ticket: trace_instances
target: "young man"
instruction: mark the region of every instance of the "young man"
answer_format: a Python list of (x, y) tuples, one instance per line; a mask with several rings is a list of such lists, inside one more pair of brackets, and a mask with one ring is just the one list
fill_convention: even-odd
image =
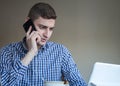
[(85, 82), (81, 76), (71, 55), (67, 49), (67, 48), (60, 44), (52, 42), (48, 42), (48, 41), (52, 34), (55, 26), (56, 15), (54, 10), (49, 4), (43, 3), (38, 3), (34, 5), (30, 10), (26, 21), (28, 21), (30, 19), (32, 20), (35, 27), (35, 30), (32, 31), (32, 26), (30, 26), (28, 31), (26, 33), (26, 37), (21, 41), (16, 43), (12, 43), (4, 47), (0, 50), (0, 70), (1, 80), (2, 86), (42, 86), (44, 85), (44, 81), (60, 81), (62, 80), (62, 76), (64, 76), (64, 80), (66, 80), (69, 82), (70, 86), (87, 86)]

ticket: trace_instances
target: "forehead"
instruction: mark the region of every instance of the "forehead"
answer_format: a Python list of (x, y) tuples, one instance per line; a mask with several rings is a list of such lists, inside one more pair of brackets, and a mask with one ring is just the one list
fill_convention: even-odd
[(45, 19), (41, 17), (37, 18), (39, 19), (34, 20), (34, 23), (38, 25), (39, 24), (44, 25), (50, 27), (54, 27), (55, 25), (55, 19)]

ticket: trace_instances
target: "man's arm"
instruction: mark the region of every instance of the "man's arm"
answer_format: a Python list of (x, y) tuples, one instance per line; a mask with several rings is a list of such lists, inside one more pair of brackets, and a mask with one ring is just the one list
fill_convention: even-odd
[(37, 31), (32, 31), (34, 32), (30, 33), (31, 31), (31, 26), (26, 34), (26, 40), (28, 51), (26, 55), (21, 59), (16, 58), (18, 57), (12, 57), (14, 56), (14, 52), (11, 52), (9, 48), (9, 50), (6, 49), (0, 50), (0, 65), (1, 71), (0, 69), (1, 78), (1, 82), (3, 86), (14, 86), (24, 75), (27, 70), (27, 67), (30, 63), (34, 57), (36, 54), (37, 56), (38, 48), (36, 38), (39, 42), (40, 38), (40, 37)]
[(18, 59), (17, 58), (13, 60), (12, 58), (15, 58), (11, 52), (12, 51), (10, 51), (6, 48), (1, 50), (0, 51), (0, 70), (1, 82), (2, 86), (15, 86), (24, 75), (27, 70), (27, 67), (22, 65), (21, 61)]
[(63, 54), (62, 68), (62, 71), (65, 79), (69, 82), (70, 86), (87, 86), (87, 85), (83, 78), (82, 77), (82, 76), (79, 71), (76, 64), (75, 63), (71, 55), (68, 50), (63, 49), (65, 50)]
[(26, 34), (26, 42), (27, 46), (26, 46), (28, 50), (28, 52), (22, 60), (21, 58), (21, 60), (23, 64), (23, 65), (28, 66), (30, 62), (31, 62), (35, 55), (37, 55), (38, 51), (38, 49), (41, 47), (37, 45), (37, 41), (39, 41), (41, 39), (39, 33), (36, 31), (32, 31), (31, 33), (32, 28), (31, 25), (27, 33)]

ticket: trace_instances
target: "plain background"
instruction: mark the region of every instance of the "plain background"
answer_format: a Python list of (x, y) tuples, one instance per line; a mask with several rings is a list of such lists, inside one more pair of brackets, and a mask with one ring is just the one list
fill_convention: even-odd
[(16, 42), (22, 40), (22, 39), (25, 35), (22, 25), (24, 22), (29, 10), (33, 4), (34, 4), (41, 1), (51, 4), (56, 11), (58, 18), (57, 17), (56, 27), (52, 36), (50, 40), (60, 43), (64, 44), (70, 51), (81, 73), (86, 81), (88, 83), (89, 79), (93, 66), (94, 63), (98, 61), (101, 62), (105, 62), (109, 63), (120, 64), (120, 0), (0, 0), (0, 48), (12, 42)]

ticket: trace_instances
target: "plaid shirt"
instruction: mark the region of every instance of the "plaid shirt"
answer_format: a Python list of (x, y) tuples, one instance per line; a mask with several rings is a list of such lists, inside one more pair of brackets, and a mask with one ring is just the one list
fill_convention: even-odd
[(38, 53), (27, 67), (22, 64), (20, 59), (25, 56), (26, 53), (28, 52), (26, 48), (24, 47), (23, 42), (18, 42), (16, 43), (12, 43), (8, 45), (5, 47), (1, 48), (0, 53), (0, 73), (2, 86), (44, 86), (44, 81), (62, 81), (61, 76), (64, 75), (64, 79), (68, 81), (69, 81), (70, 86), (87, 86), (85, 82), (81, 76), (78, 69), (77, 69), (76, 65), (73, 60), (70, 53), (69, 52), (63, 45), (52, 42), (48, 42), (40, 49), (39, 49)]

